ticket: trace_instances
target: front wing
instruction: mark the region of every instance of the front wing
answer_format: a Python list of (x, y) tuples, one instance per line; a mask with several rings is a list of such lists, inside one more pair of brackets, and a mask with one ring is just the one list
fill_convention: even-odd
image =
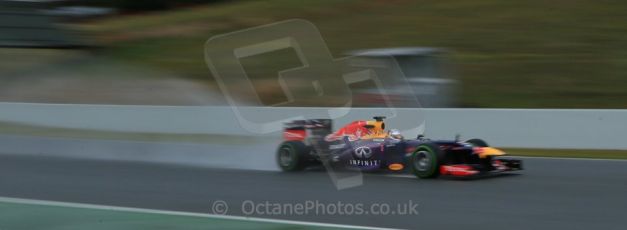
[(493, 174), (511, 171), (517, 171), (523, 169), (521, 160), (511, 159), (500, 159), (496, 160), (493, 160), (491, 166), (487, 167), (483, 165), (475, 164), (465, 164), (443, 165), (440, 166), (440, 175), (448, 176), (461, 177), (469, 177), (489, 174)]

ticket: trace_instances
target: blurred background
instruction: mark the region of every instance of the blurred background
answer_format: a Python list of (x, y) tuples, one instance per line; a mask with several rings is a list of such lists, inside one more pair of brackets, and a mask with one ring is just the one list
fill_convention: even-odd
[[(17, 102), (171, 105), (219, 105), (225, 102), (204, 60), (204, 43), (212, 36), (293, 18), (307, 19), (317, 26), (334, 56), (338, 58), (354, 54), (393, 55), (403, 70), (424, 107), (512, 108), (627, 108), (627, 77), (627, 2), (606, 0), (543, 1), (461, 0), (449, 2), (430, 0), (413, 1), (403, 0), (377, 1), (347, 0), (294, 1), (284, 0), (249, 1), (243, 0), (111, 0), (56, 0), (6, 1), (0, 2), (0, 102)], [(254, 57), (242, 61), (264, 104), (273, 104), (286, 100), (277, 81), (277, 71), (301, 66), (293, 51), (287, 49)], [(373, 85), (351, 85), (361, 101), (356, 106), (380, 106), (380, 99), (369, 95)], [(325, 106), (325, 101), (314, 101), (302, 106)]]
[[(300, 226), (270, 225), (246, 218), (253, 217), (409, 229), (548, 229), (626, 229), (627, 118), (627, 1), (613, 0), (452, 0), (310, 0), (0, 0), (0, 229), (312, 229)], [(408, 139), (424, 133), (428, 138), (449, 140), (479, 138), (525, 161), (525, 172), (475, 181), (440, 180), (416, 180), (413, 175), (375, 173), (363, 175), (363, 185), (340, 191), (323, 169), (293, 174), (278, 172), (276, 149), (281, 141), (282, 119), (339, 117), (333, 121), (336, 129), (352, 121), (384, 115), (389, 128), (400, 129)], [(317, 107), (340, 106), (334, 98), (300, 100), (289, 108), (273, 108), (288, 100), (279, 83), (279, 71), (302, 66), (293, 47), (239, 59), (264, 107), (229, 107), (217, 82), (205, 60), (205, 43), (213, 36), (292, 19), (304, 19), (316, 25), (335, 59), (359, 54), (357, 61), (387, 64), (392, 56), (408, 80), (394, 83), (383, 94), (371, 80), (350, 84), (354, 107), (373, 107), (347, 110)], [(245, 215), (236, 206), (244, 201), (290, 203), (311, 200), (394, 204), (418, 200), (420, 215)], [(116, 211), (109, 206), (191, 212), (190, 218)], [(199, 218), (213, 212), (214, 201), (226, 201), (231, 207), (228, 218)], [(257, 101), (244, 86), (229, 93), (248, 96), (237, 102), (255, 106)], [(96, 210), (69, 203), (107, 205)], [(393, 107), (461, 108), (465, 109), (399, 109)], [(402, 103), (417, 95), (420, 105)], [(387, 110), (385, 100), (402, 102)], [(22, 199), (70, 202), (63, 205)], [(233, 216), (246, 216), (244, 221), (229, 219)], [(340, 76), (311, 76), (326, 80)]]

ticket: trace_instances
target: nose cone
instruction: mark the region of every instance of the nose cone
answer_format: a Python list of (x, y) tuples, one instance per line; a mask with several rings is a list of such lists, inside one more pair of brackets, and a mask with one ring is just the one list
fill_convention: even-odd
[(478, 147), (474, 150), (477, 155), (478, 153), (480, 158), (484, 158), (490, 156), (499, 156), (506, 155), (506, 153), (501, 150), (491, 147)]

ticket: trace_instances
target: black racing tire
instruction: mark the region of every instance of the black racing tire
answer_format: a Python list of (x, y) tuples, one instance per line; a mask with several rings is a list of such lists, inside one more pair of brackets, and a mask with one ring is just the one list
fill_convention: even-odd
[(281, 144), (277, 150), (276, 157), (277, 163), (282, 171), (290, 172), (303, 170), (308, 165), (307, 162), (308, 147), (304, 143), (300, 141), (286, 141)]
[(418, 145), (416, 149), (412, 154), (410, 158), (410, 165), (412, 173), (418, 177), (423, 179), (430, 178), (435, 178), (439, 176), (439, 170), (440, 166), (443, 162), (445, 157), (445, 153), (439, 148), (439, 146), (433, 143), (425, 143)]
[(467, 140), (466, 142), (471, 144), (476, 147), (489, 147), (489, 145), (484, 140), (480, 139), (469, 139), (471, 140)]

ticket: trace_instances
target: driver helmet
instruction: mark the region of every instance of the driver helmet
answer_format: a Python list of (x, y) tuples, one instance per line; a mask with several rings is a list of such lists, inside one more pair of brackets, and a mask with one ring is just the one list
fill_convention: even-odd
[(400, 131), (401, 130), (396, 129), (392, 129), (389, 131), (389, 135), (391, 138), (398, 139), (403, 139), (403, 137)]

